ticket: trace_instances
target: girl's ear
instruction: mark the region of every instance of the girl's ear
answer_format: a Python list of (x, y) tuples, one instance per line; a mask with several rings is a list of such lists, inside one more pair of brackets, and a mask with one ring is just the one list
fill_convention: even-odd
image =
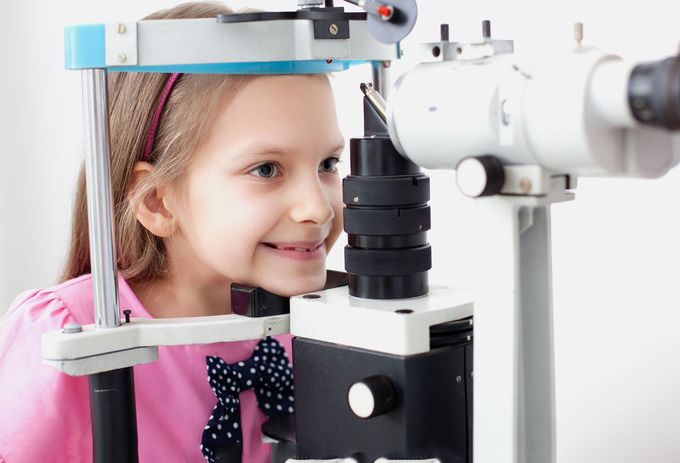
[[(136, 217), (143, 226), (152, 233), (157, 236), (165, 238), (172, 236), (177, 228), (176, 217), (167, 206), (169, 188), (166, 186), (162, 186), (152, 189), (138, 204), (135, 211)], [(133, 191), (151, 172), (153, 168), (151, 164), (141, 161), (136, 161), (133, 167), (131, 182), (129, 191)]]

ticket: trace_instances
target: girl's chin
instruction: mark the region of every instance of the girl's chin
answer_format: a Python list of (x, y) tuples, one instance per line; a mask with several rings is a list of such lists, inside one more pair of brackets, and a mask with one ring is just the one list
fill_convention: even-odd
[(284, 297), (291, 297), (318, 291), (322, 290), (325, 285), (326, 277), (325, 270), (323, 275), (317, 276), (313, 278), (306, 278), (301, 281), (288, 280), (280, 282), (276, 282), (263, 288), (272, 293)]

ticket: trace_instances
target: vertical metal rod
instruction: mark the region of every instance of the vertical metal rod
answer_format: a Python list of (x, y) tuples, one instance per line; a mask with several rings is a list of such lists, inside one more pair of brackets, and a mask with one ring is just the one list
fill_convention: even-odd
[[(95, 324), (98, 329), (113, 328), (121, 325), (120, 318), (117, 278), (117, 263), (115, 245), (110, 164), (110, 143), (108, 109), (107, 76), (105, 69), (87, 69), (82, 71), (83, 103), (85, 129), (86, 179), (90, 251), (95, 317)], [(93, 374), (89, 378), (93, 441), (93, 462), (98, 463), (113, 463), (123, 461), (133, 463), (138, 461), (136, 415), (133, 374), (132, 367)]]
[(95, 322), (97, 328), (112, 328), (120, 325), (115, 242), (114, 238), (112, 194), (110, 171), (110, 144), (108, 112), (107, 77), (106, 69), (87, 69), (82, 71), (83, 109), (85, 128), (85, 157), (90, 253), (94, 300)]
[(372, 72), (372, 86), (375, 91), (382, 95), (382, 90), (383, 84), (381, 70), (381, 63), (378, 61), (371, 62)]
[(475, 270), (476, 295), (474, 305), (474, 384), (473, 461), (478, 462), (511, 463), (554, 463), (556, 459), (555, 432), (555, 398), (550, 231), (550, 210), (551, 198), (509, 197), (498, 196), (476, 203), (480, 229), (476, 236), (483, 245), (477, 249), (479, 262), (493, 262), (493, 266), (481, 264)]
[(372, 86), (374, 90), (380, 94), (383, 98), (387, 97), (386, 93), (387, 89), (387, 70), (391, 63), (388, 61), (371, 61), (372, 69)]
[(519, 461), (530, 463), (550, 463), (556, 460), (555, 433), (556, 426), (555, 410), (554, 338), (552, 296), (551, 227), (550, 204), (541, 207), (525, 208), (524, 213), (534, 215), (531, 219), (531, 226), (520, 232), (518, 254), (520, 271), (518, 288), (521, 307), (519, 311), (518, 328), (518, 413)]
[(491, 24), (490, 20), (483, 20), (482, 25), (482, 34), (484, 39), (490, 39), (491, 37)]
[(134, 374), (132, 366), (120, 369), (97, 373), (89, 376), (90, 400), (91, 407), (93, 463), (135, 463), (139, 462), (135, 398), (134, 387)]
[(448, 42), (449, 40), (449, 24), (440, 24), (440, 40), (443, 42)]

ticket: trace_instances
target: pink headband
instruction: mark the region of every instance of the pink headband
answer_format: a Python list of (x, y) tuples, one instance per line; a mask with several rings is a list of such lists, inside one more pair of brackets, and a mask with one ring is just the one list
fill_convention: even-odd
[(152, 121), (145, 142), (143, 155), (141, 160), (147, 162), (148, 162), (153, 149), (154, 142), (161, 115), (167, 100), (175, 84), (182, 74), (180, 73), (174, 73), (169, 75), (163, 88), (156, 108), (154, 112)]

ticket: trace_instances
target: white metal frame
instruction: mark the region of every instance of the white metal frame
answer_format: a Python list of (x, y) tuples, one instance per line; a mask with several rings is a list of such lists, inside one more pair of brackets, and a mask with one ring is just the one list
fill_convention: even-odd
[(366, 21), (349, 20), (349, 39), (315, 39), (312, 20), (276, 20), (236, 23), (218, 23), (214, 17), (203, 19), (157, 20), (139, 21), (135, 23), (113, 23), (105, 25), (106, 66), (155, 66), (216, 63), (236, 63), (343, 59), (381, 61), (398, 59), (398, 46), (379, 43), (371, 36)]
[(565, 190), (565, 177), (558, 177), (541, 196), (496, 196), (475, 199), (479, 249), (475, 281), (474, 382), (474, 461), (482, 463), (550, 463), (555, 461), (555, 393), (550, 224), (550, 207), (553, 203), (571, 200), (574, 196)]
[[(472, 316), (472, 294), (468, 291), (456, 290), (448, 287), (431, 285), (428, 295), (408, 299), (392, 300), (377, 300), (363, 299), (351, 296), (347, 286), (314, 293), (321, 297), (312, 299), (305, 296), (291, 298), (291, 333), (296, 336), (396, 355), (413, 355), (428, 352), (430, 348), (430, 327), (435, 325)], [(397, 312), (405, 310), (412, 312)]]

